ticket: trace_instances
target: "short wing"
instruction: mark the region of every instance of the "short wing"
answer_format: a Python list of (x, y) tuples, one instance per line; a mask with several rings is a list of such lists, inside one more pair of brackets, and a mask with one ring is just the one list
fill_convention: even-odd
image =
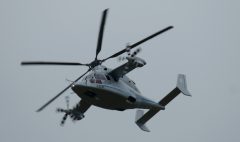
[(82, 113), (83, 114), (84, 113), (90, 108), (91, 104), (90, 104), (84, 100), (81, 100), (79, 103), (74, 109), (75, 110)]
[(127, 57), (128, 62), (114, 69), (110, 72), (108, 74), (113, 77), (117, 82), (121, 76), (122, 77), (131, 71), (138, 67), (143, 67), (146, 63), (143, 59), (136, 57)]
[(109, 75), (113, 77), (114, 79), (114, 80), (118, 81), (120, 77), (122, 77), (129, 72), (135, 68), (137, 67), (132, 66), (131, 67), (129, 63), (126, 63), (114, 69), (110, 72), (109, 71)]

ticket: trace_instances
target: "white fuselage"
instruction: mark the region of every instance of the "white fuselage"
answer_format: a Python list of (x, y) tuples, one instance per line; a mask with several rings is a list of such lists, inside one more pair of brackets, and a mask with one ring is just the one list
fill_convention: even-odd
[(116, 81), (107, 73), (111, 70), (103, 66), (96, 66), (90, 73), (83, 77), (80, 81), (76, 83), (72, 86), (72, 90), (81, 98), (93, 105), (107, 109), (116, 110), (121, 110), (137, 108), (148, 109), (153, 109), (155, 108), (158, 109), (162, 107), (159, 104), (152, 101), (142, 96), (140, 92), (135, 85), (135, 83), (130, 79), (126, 76), (121, 77), (118, 81)]

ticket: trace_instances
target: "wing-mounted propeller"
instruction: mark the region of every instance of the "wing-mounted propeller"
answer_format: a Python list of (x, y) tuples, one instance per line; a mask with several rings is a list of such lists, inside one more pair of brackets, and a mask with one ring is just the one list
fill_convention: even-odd
[[(47, 106), (60, 96), (73, 85), (85, 75), (89, 72), (95, 67), (101, 64), (109, 59), (114, 58), (126, 52), (129, 53), (130, 50), (147, 41), (158, 35), (163, 33), (173, 28), (173, 26), (170, 26), (151, 35), (139, 41), (134, 44), (130, 45), (126, 48), (104, 59), (100, 60), (98, 59), (98, 55), (101, 51), (105, 25), (108, 11), (108, 9), (105, 9), (103, 12), (101, 20), (100, 28), (98, 36), (96, 51), (95, 59), (92, 62), (84, 64), (83, 63), (75, 62), (63, 62), (35, 61), (27, 61), (21, 62), (21, 65), (25, 66), (34, 65), (60, 65), (86, 66), (90, 68), (83, 74), (69, 85), (41, 107), (36, 111), (39, 112), (41, 111)], [(68, 114), (68, 111), (65, 111), (66, 114), (64, 115), (63, 120), (63, 124), (67, 118)], [(133, 54), (130, 55), (135, 56), (139, 53), (140, 50), (137, 49)]]
[[(82, 106), (84, 107), (81, 107), (81, 100), (80, 102), (76, 104), (76, 106), (71, 109), (69, 109), (69, 98), (67, 95), (65, 98), (67, 107), (66, 109), (58, 108), (57, 107), (56, 112), (60, 113), (64, 113), (64, 115), (61, 121), (60, 125), (62, 126), (64, 125), (66, 120), (69, 115), (73, 122), (74, 121), (80, 120), (84, 118), (84, 114), (83, 114), (85, 110), (86, 111), (90, 106), (90, 105), (86, 107)], [(81, 112), (82, 110), (83, 112)]]
[(84, 117), (83, 113), (79, 111), (80, 103), (76, 104), (76, 106), (71, 109), (69, 107), (69, 97), (67, 96), (65, 97), (66, 103), (66, 107), (67, 105), (66, 109), (58, 108), (57, 107), (56, 112), (60, 113), (64, 113), (64, 115), (61, 121), (60, 125), (62, 126), (64, 125), (66, 120), (69, 115), (70, 117), (72, 120), (73, 121), (80, 120), (84, 118)]
[(127, 56), (120, 56), (117, 58), (119, 62), (126, 60), (128, 57), (134, 57), (142, 51), (142, 48), (140, 47), (135, 50), (132, 52), (131, 51), (131, 47), (130, 49), (129, 45), (127, 45), (126, 50)]
[(71, 110), (69, 108), (69, 96), (67, 96), (65, 97), (66, 103), (66, 107), (67, 105), (66, 109), (58, 108), (57, 108), (56, 112), (63, 113), (65, 113), (60, 124), (62, 126), (63, 126), (68, 116), (69, 114), (70, 116)]

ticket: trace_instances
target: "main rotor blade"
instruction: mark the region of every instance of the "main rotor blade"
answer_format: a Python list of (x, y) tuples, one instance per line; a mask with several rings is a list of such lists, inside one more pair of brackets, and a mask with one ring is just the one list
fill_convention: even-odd
[[(127, 46), (131, 49), (132, 49), (137, 46), (147, 41), (148, 40), (149, 40), (160, 34), (161, 34), (173, 28), (173, 26), (169, 26), (165, 28), (147, 37), (136, 43), (129, 46)], [(122, 54), (128, 50), (124, 49), (120, 51), (107, 58), (101, 61), (103, 62), (111, 58), (117, 57), (118, 56)]]
[(55, 62), (41, 61), (25, 61), (20, 63), (22, 64), (20, 65), (81, 65), (88, 66), (88, 64), (85, 64), (73, 62)]
[(40, 112), (41, 111), (56, 99), (61, 95), (68, 89), (76, 82), (80, 79), (92, 69), (88, 69), (88, 71), (86, 72), (78, 78), (64, 89), (54, 97), (50, 100), (37, 110), (37, 112)]
[(170, 27), (166, 27), (166, 28), (159, 31), (154, 34), (149, 36), (150, 37), (145, 38), (138, 42), (132, 45), (130, 45), (130, 47), (131, 49), (143, 43), (143, 42), (147, 42), (146, 41), (151, 39), (158, 35), (167, 31), (173, 28), (173, 26), (168, 26)]
[(107, 15), (108, 9), (105, 9), (102, 15), (101, 25), (100, 26), (98, 38), (96, 52), (95, 60), (97, 60), (97, 57), (99, 53), (101, 50), (103, 37), (105, 24)]

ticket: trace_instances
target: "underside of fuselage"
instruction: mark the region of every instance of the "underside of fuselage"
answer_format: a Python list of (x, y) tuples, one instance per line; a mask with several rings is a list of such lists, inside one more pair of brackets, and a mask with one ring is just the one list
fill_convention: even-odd
[(103, 108), (113, 110), (117, 110), (122, 111), (126, 109), (131, 109), (136, 108), (136, 105), (134, 104), (135, 100), (118, 93), (116, 92), (118, 91), (113, 91), (106, 89), (99, 87), (95, 87), (89, 86), (82, 84), (75, 84), (72, 88), (73, 91), (82, 99), (93, 105)]

